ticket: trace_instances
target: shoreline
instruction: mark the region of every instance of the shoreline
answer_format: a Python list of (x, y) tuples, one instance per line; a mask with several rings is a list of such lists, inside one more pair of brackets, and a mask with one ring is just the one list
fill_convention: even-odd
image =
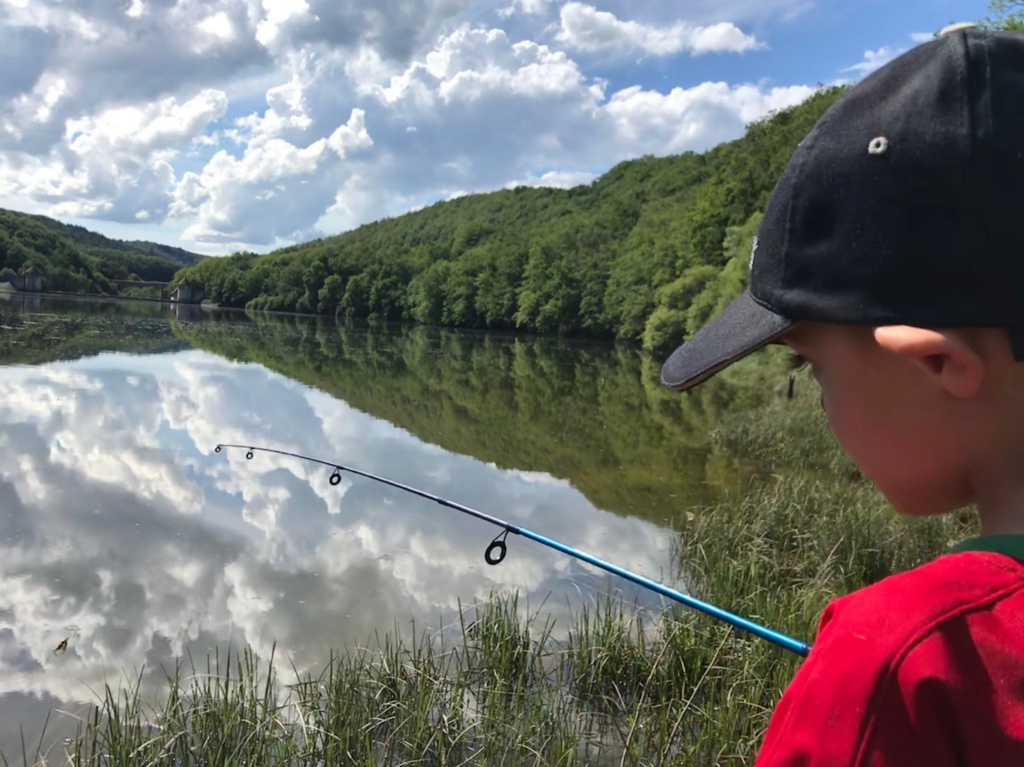
[[(338, 316), (266, 309), (248, 309), (244, 307), (228, 307), (210, 302), (192, 303), (175, 302), (168, 299), (154, 299), (138, 297), (50, 291), (27, 292), (15, 291), (0, 291), (0, 302), (14, 296), (26, 301), (34, 298), (65, 299), (98, 302), (111, 301), (162, 304), (171, 309), (187, 308), (208, 312), (214, 311), (235, 313), (247, 316), (260, 315), (286, 317), (302, 317), (317, 320), (321, 319), (341, 323), (347, 320)], [(486, 335), (499, 338), (545, 339), (567, 341), (574, 344), (603, 346), (608, 345), (617, 346), (621, 345), (643, 351), (639, 344), (612, 337), (607, 338), (553, 334), (541, 334), (515, 329), (500, 329), (470, 328), (441, 325), (428, 325), (410, 320), (385, 320), (358, 318), (360, 322), (395, 328), (425, 327), (440, 330), (452, 330), (465, 333)]]

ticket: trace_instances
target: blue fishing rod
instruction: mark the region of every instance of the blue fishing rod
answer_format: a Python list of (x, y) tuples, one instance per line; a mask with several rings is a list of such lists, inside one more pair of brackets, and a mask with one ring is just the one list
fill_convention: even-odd
[(213, 452), (220, 453), (227, 448), (246, 449), (246, 459), (252, 459), (255, 452), (265, 452), (315, 463), (334, 469), (329, 479), (330, 485), (339, 485), (343, 472), (370, 479), (427, 499), (489, 523), (503, 529), (490, 543), (485, 551), (484, 560), (491, 566), (501, 564), (507, 553), (507, 538), (509, 534), (518, 535), (585, 562), (651, 590), (663, 596), (712, 616), (802, 656), (806, 656), (812, 647), (808, 644), (768, 628), (676, 590), (547, 537), (480, 511), (387, 478), (335, 463), (291, 452), (262, 447), (228, 444), (218, 444)]

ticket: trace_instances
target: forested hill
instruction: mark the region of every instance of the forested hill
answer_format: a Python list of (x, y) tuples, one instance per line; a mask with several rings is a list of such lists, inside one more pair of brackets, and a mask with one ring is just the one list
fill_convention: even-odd
[(0, 209), (0, 282), (7, 282), (9, 277), (33, 266), (41, 275), (44, 290), (116, 295), (120, 292), (111, 280), (138, 280), (171, 283), (176, 272), (184, 265), (193, 264), (205, 257), (181, 249), (149, 242), (114, 240), (81, 227), (65, 224), (47, 217)]
[(113, 239), (80, 226), (67, 224), (45, 216), (29, 213), (29, 217), (65, 238), (93, 252), (106, 251), (114, 251), (159, 257), (185, 265), (191, 265), (206, 257), (177, 247), (146, 241), (133, 240), (129, 241)]
[(208, 298), (224, 306), (411, 320), (436, 325), (488, 329), (507, 329), (641, 340), (648, 349), (660, 349), (678, 340), (743, 288), (751, 242), (765, 202), (799, 142), (843, 88), (822, 89), (802, 104), (750, 125), (744, 137), (700, 154), (690, 153), (662, 158), (646, 157), (621, 163), (589, 185), (568, 189), (520, 188), (458, 198), (347, 232), (262, 255), (244, 253), (204, 260), (176, 276), (205, 289)]

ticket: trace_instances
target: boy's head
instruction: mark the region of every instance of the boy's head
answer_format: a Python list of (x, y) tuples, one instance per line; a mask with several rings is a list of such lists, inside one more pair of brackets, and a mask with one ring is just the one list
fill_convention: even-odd
[(1024, 35), (957, 27), (891, 61), (842, 95), (799, 145), (770, 199), (751, 251), (749, 289), (671, 355), (662, 368), (662, 383), (676, 390), (688, 389), (767, 343), (787, 343), (810, 363), (822, 387), (823, 402), (838, 441), (902, 512), (942, 512), (982, 500), (1003, 464), (1024, 458), (1024, 315)]

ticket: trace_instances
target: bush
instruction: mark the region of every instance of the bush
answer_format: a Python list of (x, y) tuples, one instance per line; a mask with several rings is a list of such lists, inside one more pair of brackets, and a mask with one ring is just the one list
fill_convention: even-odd
[(685, 336), (687, 315), (684, 311), (669, 308), (665, 306), (659, 306), (650, 316), (647, 320), (642, 338), (643, 348), (657, 354), (661, 354), (669, 351), (683, 340)]

